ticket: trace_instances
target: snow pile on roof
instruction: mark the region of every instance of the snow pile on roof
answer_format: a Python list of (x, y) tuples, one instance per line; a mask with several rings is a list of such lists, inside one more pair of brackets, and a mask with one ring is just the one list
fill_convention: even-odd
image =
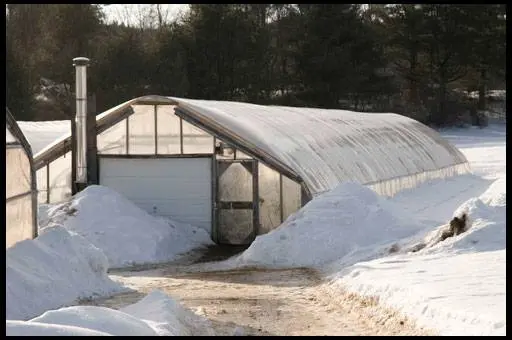
[(252, 265), (275, 267), (299, 267), (310, 266), (317, 267), (332, 261), (342, 259), (348, 263), (377, 256), (388, 246), (396, 240), (414, 235), (428, 226), (427, 222), (416, 219), (409, 215), (391, 202), (380, 196), (367, 187), (354, 183), (343, 183), (333, 190), (315, 198), (300, 210), (288, 218), (281, 226), (267, 234), (258, 236), (249, 248), (237, 257), (231, 259), (225, 264), (237, 266)]
[(33, 240), (26, 240), (18, 243), (6, 250), (6, 318), (13, 320), (24, 320), (37, 315), (49, 309), (72, 303), (78, 299), (101, 295), (106, 295), (123, 290), (122, 286), (110, 280), (107, 274), (107, 260), (103, 253), (82, 237), (61, 227), (56, 226)]
[(120, 310), (116, 310), (104, 307), (88, 306), (76, 306), (63, 308), (46, 312), (40, 316), (25, 322), (7, 320), (7, 335), (41, 335), (41, 331), (46, 335), (102, 335), (125, 336), (190, 336), (215, 335), (208, 320), (183, 307), (179, 303), (160, 291), (154, 291), (136, 303)]
[(71, 122), (68, 120), (62, 120), (58, 121), (20, 121), (17, 123), (31, 146), (33, 154), (35, 155), (46, 147), (65, 135), (69, 135), (71, 132)]
[(150, 215), (110, 188), (95, 185), (88, 187), (76, 195), (69, 201), (49, 208), (46, 219), (40, 221), (41, 233), (51, 230), (55, 224), (61, 224), (67, 229), (77, 233), (102, 250), (107, 257), (109, 269), (139, 264), (164, 262), (176, 259), (179, 255), (200, 247), (213, 244), (208, 233), (203, 229), (164, 218)]
[(362, 262), (342, 270), (333, 276), (333, 288), (339, 286), (366, 296), (378, 296), (381, 304), (393, 307), (414, 318), (418, 325), (436, 330), (442, 335), (506, 335), (506, 212), (506, 179), (499, 179), (480, 197), (469, 200), (456, 210), (455, 216), (465, 212), (469, 214), (470, 228), (467, 232), (441, 242), (430, 248), (426, 248), (416, 253), (391, 256), (367, 262)]

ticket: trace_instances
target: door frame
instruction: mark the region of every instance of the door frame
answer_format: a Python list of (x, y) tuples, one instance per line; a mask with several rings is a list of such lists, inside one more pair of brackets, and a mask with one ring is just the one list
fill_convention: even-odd
[[(259, 182), (258, 161), (254, 159), (214, 159), (213, 163), (212, 175), (214, 176), (212, 192), (212, 240), (219, 245), (219, 235), (220, 223), (219, 213), (226, 205), (230, 205), (230, 209), (252, 209), (252, 222), (254, 239), (259, 233), (260, 226), (259, 215)], [(229, 163), (227, 164), (240, 163), (252, 176), (252, 202), (245, 202), (233, 201), (221, 202), (219, 198), (219, 179), (222, 174), (219, 170), (219, 165), (222, 163)], [(230, 166), (228, 165), (226, 169)]]

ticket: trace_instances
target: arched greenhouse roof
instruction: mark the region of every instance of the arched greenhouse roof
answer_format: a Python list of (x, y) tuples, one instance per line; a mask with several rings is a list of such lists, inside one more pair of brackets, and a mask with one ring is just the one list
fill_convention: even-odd
[[(176, 114), (185, 120), (205, 130), (293, 179), (304, 183), (310, 194), (315, 195), (331, 189), (343, 181), (352, 181), (367, 185), (419, 174), (454, 168), (456, 173), (469, 172), (469, 167), (463, 154), (434, 130), (412, 119), (392, 113), (365, 113), (341, 110), (258, 105), (238, 102), (197, 100), (158, 96), (143, 96), (123, 103), (97, 116), (97, 128), (98, 134), (132, 113), (131, 105), (176, 105)], [(69, 151), (70, 136), (60, 139), (36, 155), (36, 161), (47, 158), (52, 151), (64, 148)]]

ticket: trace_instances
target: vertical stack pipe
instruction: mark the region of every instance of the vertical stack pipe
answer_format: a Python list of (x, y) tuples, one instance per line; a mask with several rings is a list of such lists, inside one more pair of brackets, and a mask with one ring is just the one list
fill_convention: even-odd
[(75, 90), (76, 98), (76, 114), (75, 118), (76, 130), (76, 184), (83, 189), (87, 184), (87, 131), (87, 67), (89, 64), (89, 59), (84, 57), (78, 57), (73, 59), (73, 66), (75, 66), (76, 74), (76, 86)]

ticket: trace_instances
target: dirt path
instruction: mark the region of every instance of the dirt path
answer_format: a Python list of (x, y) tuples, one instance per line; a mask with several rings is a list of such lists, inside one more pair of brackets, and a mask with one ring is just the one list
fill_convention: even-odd
[(427, 332), (415, 329), (411, 323), (391, 312), (377, 308), (375, 301), (359, 299), (355, 296), (339, 293), (335, 296), (329, 293), (316, 271), (304, 268), (279, 270), (249, 268), (225, 271), (215, 271), (205, 272), (201, 270), (202, 263), (189, 266), (168, 265), (147, 270), (116, 272), (111, 275), (112, 279), (120, 282), (136, 291), (86, 303), (114, 308), (119, 308), (135, 302), (154, 289), (161, 289), (171, 296), (180, 300), (185, 306), (210, 319), (217, 335), (405, 335), (427, 334)]

